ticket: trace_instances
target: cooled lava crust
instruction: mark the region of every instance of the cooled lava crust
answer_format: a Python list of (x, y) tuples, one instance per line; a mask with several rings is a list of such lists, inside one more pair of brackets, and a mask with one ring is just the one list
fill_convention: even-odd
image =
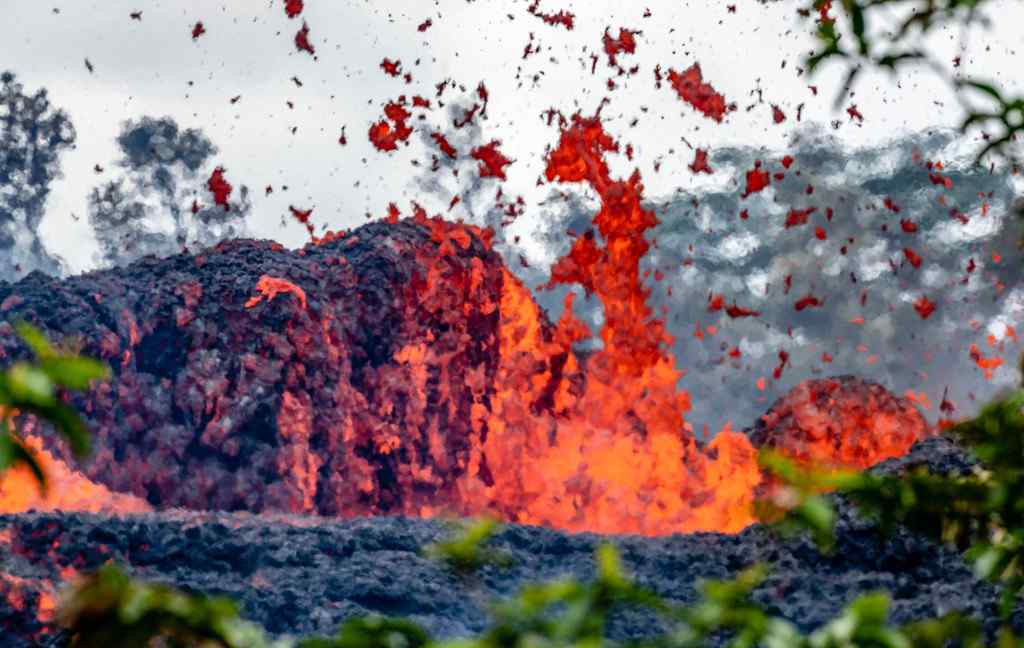
[[(265, 625), (274, 634), (331, 633), (344, 618), (370, 613), (411, 617), (442, 637), (468, 636), (484, 628), (488, 617), (463, 581), (420, 553), (422, 546), (447, 534), (444, 522), (383, 517), (342, 521), (299, 517), (290, 523), (247, 514), (166, 512), (119, 517), (84, 514), (36, 513), (0, 517), (8, 541), (0, 545), (3, 569), (9, 576), (0, 579), (0, 627), (4, 646), (63, 645), (60, 632), (38, 621), (40, 584), (58, 581), (68, 567), (84, 573), (110, 560), (126, 565), (133, 575), (204, 592), (225, 594), (239, 601), (244, 615)], [(998, 627), (997, 592), (993, 586), (977, 580), (960, 556), (902, 531), (884, 540), (875, 529), (839, 501), (838, 546), (833, 555), (822, 556), (809, 541), (781, 541), (756, 525), (736, 535), (698, 534), (657, 538), (600, 536), (513, 525), (499, 533), (496, 544), (510, 551), (514, 561), (509, 569), (485, 568), (481, 582), (488, 597), (508, 596), (527, 583), (569, 575), (586, 579), (594, 574), (593, 554), (598, 544), (611, 539), (621, 550), (625, 565), (637, 580), (673, 601), (693, 601), (699, 578), (726, 578), (758, 560), (773, 565), (769, 578), (756, 591), (754, 599), (807, 631), (824, 623), (856, 595), (878, 589), (888, 589), (893, 595), (892, 620), (898, 624), (960, 608), (984, 620), (990, 631)], [(875, 469), (893, 473), (907, 466), (925, 466), (937, 473), (963, 473), (971, 464), (954, 444), (941, 437), (919, 442), (908, 456), (885, 463)], [(621, 639), (649, 636), (658, 629), (650, 615), (623, 612), (611, 622), (610, 637)]]

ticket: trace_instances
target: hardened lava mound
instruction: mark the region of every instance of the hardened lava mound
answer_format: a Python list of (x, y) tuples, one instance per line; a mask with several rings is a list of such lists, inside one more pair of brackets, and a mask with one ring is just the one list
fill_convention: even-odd
[[(0, 284), (0, 363), (6, 364), (25, 355), (9, 324), (21, 320), (33, 321), (51, 337), (112, 365), (113, 380), (74, 400), (94, 436), (95, 452), (80, 468), (89, 479), (158, 507), (315, 513), (331, 516), (399, 513), (418, 516), (427, 503), (450, 500), (454, 478), (465, 471), (469, 438), (479, 408), (486, 407), (498, 357), (494, 348), (503, 265), (476, 228), (423, 218), (395, 223), (373, 223), (335, 240), (293, 251), (268, 241), (231, 240), (197, 254), (139, 261), (125, 268), (100, 271), (62, 280), (35, 273), (15, 284)], [(48, 449), (67, 461), (71, 457), (43, 431)]]

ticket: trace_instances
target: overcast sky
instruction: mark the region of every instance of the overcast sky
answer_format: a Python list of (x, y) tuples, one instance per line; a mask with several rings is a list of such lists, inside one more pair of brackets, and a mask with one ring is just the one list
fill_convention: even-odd
[[(624, 171), (635, 163), (652, 199), (699, 182), (681, 164), (693, 156), (681, 139), (710, 149), (735, 143), (782, 151), (795, 123), (796, 106), (804, 102), (803, 121), (844, 122), (836, 133), (847, 146), (874, 143), (931, 126), (955, 124), (961, 115), (947, 89), (931, 73), (904, 73), (899, 89), (884, 75), (866, 75), (851, 100), (866, 118), (862, 127), (830, 109), (839, 70), (828, 70), (813, 81), (821, 90), (815, 97), (798, 71), (802, 56), (812, 45), (809, 23), (798, 21), (795, 2), (739, 2), (734, 14), (724, 2), (624, 2), (544, 0), (539, 11), (575, 13), (574, 30), (548, 24), (527, 12), (529, 1), (448, 2), (308, 0), (300, 17), (289, 21), (280, 0), (193, 1), (57, 0), (50, 2), (8, 2), (3, 23), (4, 67), (13, 70), (28, 90), (47, 87), (53, 103), (69, 112), (78, 131), (78, 149), (64, 157), (64, 177), (52, 194), (44, 227), (48, 244), (78, 270), (93, 263), (87, 220), (72, 221), (70, 214), (85, 215), (87, 191), (99, 181), (92, 166), (110, 164), (117, 156), (114, 138), (126, 118), (172, 116), (184, 127), (200, 127), (220, 149), (218, 160), (233, 181), (255, 187), (288, 185), (289, 190), (258, 199), (250, 225), (254, 233), (298, 245), (305, 235), (298, 225), (281, 219), (290, 203), (315, 207), (315, 219), (332, 227), (350, 227), (414, 196), (415, 160), (430, 160), (416, 136), (409, 147), (387, 155), (372, 148), (366, 135), (369, 124), (381, 118), (381, 105), (401, 94), (433, 96), (436, 83), (450, 78), (472, 90), (482, 80), (492, 95), (482, 138), (502, 140), (502, 151), (516, 162), (509, 167), (505, 192), (541, 199), (534, 182), (543, 169), (543, 151), (558, 135), (540, 116), (548, 108), (589, 113), (607, 96), (608, 129), (635, 147), (635, 161), (617, 160)], [(1008, 2), (991, 32), (974, 37), (961, 69), (990, 75), (1009, 85), (1019, 80), (1010, 74), (1024, 16), (1019, 2)], [(722, 124), (712, 123), (683, 104), (667, 86), (655, 89), (654, 67), (682, 69), (699, 61), (706, 79), (741, 108)], [(605, 84), (614, 73), (603, 56), (601, 38), (607, 27), (615, 36), (621, 26), (640, 31), (636, 55), (620, 57), (626, 66), (640, 65), (639, 72), (608, 93)], [(379, 66), (384, 57), (398, 59), (413, 76), (412, 84), (385, 75)], [(293, 38), (305, 19), (317, 59), (295, 49)], [(934, 42), (956, 56), (960, 37), (943, 33)], [(776, 127), (768, 103), (778, 104), (790, 117)], [(542, 52), (521, 59), (532, 32)], [(744, 113), (759, 87), (766, 103)], [(200, 20), (207, 32), (193, 41), (190, 30)], [(346, 126), (348, 147), (337, 145), (342, 126)], [(528, 236), (532, 213), (517, 226)], [(601, 55), (594, 75), (590, 73), (592, 53)], [(433, 25), (423, 33), (416, 28), (428, 18)], [(129, 13), (140, 10), (142, 20), (132, 20)], [(448, 206), (437, 197), (435, 209)]]
[[(830, 138), (832, 148), (871, 164), (911, 165), (907, 155), (887, 158), (877, 152), (956, 125), (964, 114), (945, 84), (929, 71), (908, 71), (895, 78), (866, 72), (837, 112), (831, 108), (841, 70), (829, 67), (811, 81), (798, 69), (813, 44), (810, 23), (797, 17), (798, 2), (652, 0), (648, 2), (542, 0), (539, 12), (572, 11), (575, 28), (548, 24), (529, 12), (530, 0), (361, 1), (307, 0), (301, 17), (288, 19), (281, 0), (179, 1), (88, 0), (37, 2), (7, 0), (0, 32), (4, 53), (0, 68), (15, 72), (28, 93), (46, 87), (52, 103), (68, 112), (77, 130), (77, 148), (63, 156), (63, 178), (54, 184), (42, 229), (45, 242), (75, 272), (96, 267), (98, 250), (86, 217), (89, 190), (118, 173), (116, 137), (126, 119), (170, 116), (184, 128), (199, 127), (220, 150), (215, 158), (230, 182), (253, 189), (249, 233), (295, 246), (306, 241), (306, 232), (288, 216), (288, 207), (314, 208), (313, 222), (344, 229), (384, 215), (392, 200), (405, 210), (416, 199), (432, 212), (446, 212), (453, 196), (466, 186), (466, 178), (429, 172), (436, 149), (421, 132), (452, 129), (448, 108), (423, 111), (427, 125), (396, 152), (378, 152), (366, 138), (370, 124), (381, 119), (383, 105), (403, 94), (436, 98), (435, 85), (449, 78), (466, 90), (446, 89), (444, 101), (469, 100), (481, 81), (491, 94), (486, 116), (474, 134), (480, 141), (501, 140), (500, 150), (512, 160), (505, 183), (487, 179), (483, 189), (525, 196), (526, 213), (504, 233), (521, 237), (521, 251), (541, 272), (560, 247), (550, 223), (559, 223), (566, 206), (549, 200), (552, 186), (537, 187), (546, 148), (557, 141), (558, 131), (542, 114), (548, 109), (592, 114), (603, 99), (606, 128), (636, 154), (611, 157), (614, 172), (641, 170), (648, 199), (665, 205), (686, 197), (739, 192), (746, 158), (777, 159), (797, 145), (793, 138)], [(1019, 51), (1024, 2), (995, 3), (991, 29), (938, 33), (930, 42), (939, 61), (961, 56), (960, 72), (997, 80), (1009, 90), (1023, 90)], [(706, 81), (739, 107), (719, 125), (680, 101), (667, 83), (657, 89), (654, 68), (684, 70), (699, 61)], [(638, 29), (636, 54), (619, 56), (622, 67), (640, 66), (636, 74), (619, 76), (602, 51), (602, 35)], [(693, 160), (692, 146), (731, 152), (714, 175), (694, 175), (685, 167)], [(949, 162), (968, 160), (977, 145), (976, 137), (941, 143)], [(384, 58), (401, 61), (412, 82), (386, 75), (379, 65)], [(296, 50), (293, 37), (305, 21), (316, 56)], [(1001, 304), (988, 315), (1008, 324), (1021, 316), (1020, 307)], [(878, 169), (849, 169), (869, 194)], [(845, 169), (833, 169), (829, 187), (838, 192)], [(448, 212), (452, 218), (473, 218), (463, 203)], [(1015, 185), (1004, 177), (996, 181), (1009, 201)], [(771, 369), (774, 356), (762, 349), (764, 366), (753, 377)], [(773, 122), (773, 103), (788, 116), (781, 125)], [(854, 121), (844, 109), (854, 103), (864, 122)], [(681, 287), (695, 278), (680, 272), (672, 277)], [(191, 29), (200, 20), (206, 32), (194, 40)], [(738, 245), (746, 239), (727, 236), (719, 245)], [(1004, 385), (1016, 375), (1008, 366), (1001, 375)], [(579, 186), (562, 189), (590, 198)], [(348, 145), (337, 142), (344, 126)], [(527, 45), (540, 51), (523, 58)]]

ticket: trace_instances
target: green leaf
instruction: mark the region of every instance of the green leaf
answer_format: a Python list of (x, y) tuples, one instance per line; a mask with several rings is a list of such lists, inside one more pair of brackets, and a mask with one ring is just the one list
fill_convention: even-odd
[(16, 331), (19, 336), (30, 348), (38, 359), (44, 359), (55, 355), (53, 348), (48, 341), (44, 334), (37, 328), (25, 322), (20, 322), (15, 324)]
[(77, 390), (87, 390), (93, 380), (110, 378), (110, 369), (106, 364), (89, 358), (74, 356), (66, 356), (62, 357), (53, 357), (40, 361), (40, 366), (53, 382), (67, 388)]
[(52, 423), (67, 440), (74, 455), (80, 458), (85, 456), (89, 453), (91, 444), (88, 432), (84, 424), (74, 409), (62, 403), (58, 403), (52, 406), (43, 408), (34, 408), (33, 412)]
[(959, 86), (966, 86), (975, 89), (988, 95), (1001, 104), (1004, 103), (1001, 93), (996, 88), (990, 84), (984, 83), (977, 81), (968, 79), (966, 80), (961, 80), (957, 82)]
[(599, 579), (603, 582), (610, 584), (617, 587), (623, 587), (626, 583), (625, 573), (618, 552), (615, 547), (609, 544), (602, 544), (597, 551), (597, 560)]
[(49, 407), (55, 405), (57, 401), (54, 391), (54, 384), (46, 372), (40, 368), (31, 365), (27, 363), (17, 363), (8, 369), (7, 376), (7, 389), (16, 404), (24, 403), (30, 405), (37, 405), (41, 407)]
[(853, 32), (858, 41), (859, 53), (865, 57), (869, 55), (869, 45), (865, 37), (865, 16), (862, 8), (857, 2), (852, 2), (849, 7)]

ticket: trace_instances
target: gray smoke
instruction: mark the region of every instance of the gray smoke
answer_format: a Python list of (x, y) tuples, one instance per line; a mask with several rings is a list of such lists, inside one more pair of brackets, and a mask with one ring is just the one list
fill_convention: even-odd
[[(246, 217), (251, 209), (247, 188), (242, 186), (231, 193), (227, 209), (215, 203), (206, 183), (214, 169), (212, 159), (218, 150), (203, 133), (196, 129), (182, 130), (172, 118), (143, 118), (125, 123), (117, 141), (123, 157), (116, 163), (124, 172), (123, 176), (93, 189), (89, 199), (89, 217), (100, 246), (100, 262), (105, 265), (123, 265), (146, 255), (166, 256), (186, 250), (203, 247), (244, 234)], [(228, 181), (235, 185), (234, 179), (227, 173)]]
[(0, 73), (0, 280), (15, 280), (34, 270), (56, 275), (62, 272), (62, 261), (47, 251), (40, 238), (38, 229), (44, 215), (46, 201), (53, 181), (61, 176), (59, 157), (62, 153), (73, 146), (76, 136), (71, 120), (66, 113), (51, 106), (46, 89), (38, 89), (34, 95), (27, 95), (13, 73)]

